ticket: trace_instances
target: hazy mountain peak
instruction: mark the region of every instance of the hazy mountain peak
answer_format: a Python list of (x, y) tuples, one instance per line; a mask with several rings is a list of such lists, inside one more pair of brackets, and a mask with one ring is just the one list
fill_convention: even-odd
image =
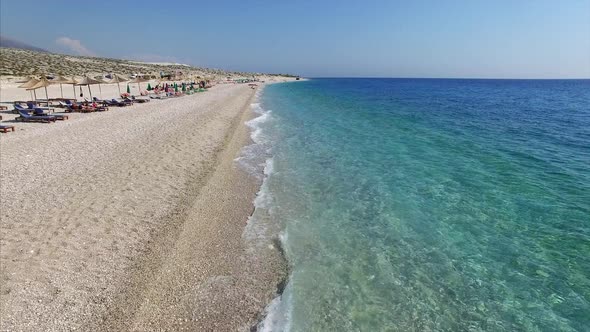
[(48, 51), (44, 49), (33, 46), (17, 40), (1, 35), (0, 36), (0, 47), (14, 48), (21, 49), (30, 50), (39, 52), (43, 52), (47, 53)]

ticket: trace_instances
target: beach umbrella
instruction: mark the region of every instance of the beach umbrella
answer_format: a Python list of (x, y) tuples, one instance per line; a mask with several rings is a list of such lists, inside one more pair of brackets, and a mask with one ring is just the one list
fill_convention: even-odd
[[(73, 78), (71, 78), (63, 76), (60, 75), (52, 80), (51, 83), (54, 84), (60, 84), (61, 98), (63, 98), (63, 84), (72, 84), (72, 86), (77, 83)], [(75, 88), (74, 90), (74, 98), (75, 96)]]
[[(28, 78), (23, 84), (19, 85), (18, 88), (24, 88), (31, 92), (31, 99), (36, 99), (36, 94), (35, 90), (30, 88), (39, 82), (39, 80), (33, 77)], [(33, 93), (35, 92), (35, 98), (33, 98)]]
[(27, 90), (35, 90), (39, 88), (45, 88), (47, 102), (49, 102), (47, 87), (47, 86), (51, 85), (51, 82), (49, 81), (44, 77), (40, 78), (42, 79), (39, 79), (37, 83), (36, 83)]
[(182, 91), (185, 92), (186, 90), (186, 84), (184, 83), (182, 83)]
[(76, 77), (72, 76), (72, 81), (75, 83), (72, 83), (72, 85), (74, 100), (78, 99), (77, 98), (76, 91), (75, 92), (75, 87), (78, 82), (78, 79)]
[(129, 80), (121, 75), (115, 74), (111, 80), (110, 79), (109, 83), (117, 83), (118, 87), (119, 94), (121, 94), (120, 85), (121, 82), (126, 82)]
[(127, 93), (131, 94), (130, 93), (130, 88), (128, 84), (127, 85), (127, 91), (126, 89)]
[(110, 82), (102, 78), (98, 78), (96, 80), (100, 82), (98, 84), (99, 88), (99, 92), (101, 100), (103, 98), (102, 93), (101, 84), (109, 84)]
[(91, 99), (92, 101), (92, 94), (91, 90), (90, 85), (96, 84), (100, 84), (102, 82), (87, 76), (85, 76), (78, 80), (76, 85), (81, 86), (88, 86), (89, 91)]
[(178, 86), (175, 84), (174, 88), (175, 92), (178, 92)]
[(147, 90), (150, 91), (152, 90), (152, 88), (150, 84), (151, 83), (148, 83)]
[[(132, 83), (136, 83), (138, 84), (138, 88), (141, 93), (140, 84), (140, 83), (144, 82), (148, 82), (150, 80), (146, 79), (142, 78), (144, 77), (137, 76), (136, 78), (128, 82)], [(128, 91), (129, 93), (129, 88)]]

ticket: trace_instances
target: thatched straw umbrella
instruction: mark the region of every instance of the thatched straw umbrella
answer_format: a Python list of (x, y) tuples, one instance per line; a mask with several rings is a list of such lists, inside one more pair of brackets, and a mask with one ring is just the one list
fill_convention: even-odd
[(100, 82), (98, 83), (99, 89), (100, 97), (102, 100), (103, 96), (102, 98), (102, 93), (101, 84), (110, 84), (110, 81), (103, 78), (97, 78), (95, 79)]
[(69, 77), (63, 76), (60, 75), (52, 80), (51, 83), (54, 84), (60, 84), (61, 98), (65, 98), (63, 96), (63, 84), (72, 84), (74, 94), (74, 98), (76, 98), (75, 89), (74, 85), (77, 83), (75, 79), (73, 77)]
[(84, 86), (84, 85), (88, 86), (89, 91), (91, 99), (92, 101), (92, 93), (90, 87), (90, 85), (96, 84), (100, 84), (101, 82), (93, 78), (86, 76), (85, 76), (81, 78), (83, 79), (78, 80), (76, 85), (80, 86)]
[(109, 83), (117, 83), (118, 87), (119, 94), (121, 94), (120, 83), (128, 81), (128, 79), (120, 75), (116, 74), (115, 74), (111, 80), (110, 79)]
[(45, 88), (47, 103), (49, 103), (48, 93), (47, 88), (47, 86), (51, 85), (51, 82), (49, 81), (44, 77), (42, 77), (42, 78), (38, 80), (39, 81), (29, 88), (27, 89), (30, 90), (35, 90), (39, 88), (44, 87)]
[[(39, 80), (33, 77), (31, 77), (22, 84), (17, 87), (20, 88), (24, 88), (31, 92), (31, 99), (36, 100), (36, 94), (35, 89), (31, 89), (31, 87), (32, 87), (39, 82)], [(33, 93), (35, 93), (34, 99), (33, 97)]]
[(133, 83), (137, 83), (138, 85), (139, 92), (141, 93), (140, 84), (141, 83), (150, 81), (148, 80), (150, 79), (145, 79), (142, 77), (139, 76), (134, 79), (128, 82)]

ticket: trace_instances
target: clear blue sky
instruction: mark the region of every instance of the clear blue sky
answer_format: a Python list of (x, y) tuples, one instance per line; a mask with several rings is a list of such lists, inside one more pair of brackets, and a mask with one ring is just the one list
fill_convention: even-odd
[(100, 56), (158, 61), (176, 61), (202, 66), (236, 70), (299, 74), (304, 76), (425, 77), (543, 78), (590, 78), (590, 0), (552, 1), (547, 0), (401, 1), (390, 0), (360, 1), (333, 0), (317, 1), (146, 1), (60, 1), (1, 0), (0, 28), (3, 35), (53, 51), (94, 54)]

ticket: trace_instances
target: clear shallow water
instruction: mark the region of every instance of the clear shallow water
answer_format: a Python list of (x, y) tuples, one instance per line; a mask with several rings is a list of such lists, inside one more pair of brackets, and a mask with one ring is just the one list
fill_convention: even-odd
[(264, 236), (264, 224), (279, 223), (286, 252), (293, 272), (282, 298), (274, 302), (261, 329), (299, 331), (586, 331), (590, 330), (590, 81), (357, 79), (318, 79), (309, 81), (266, 86), (257, 109), (265, 118), (252, 122), (258, 147), (250, 147), (249, 155), (258, 155), (260, 167), (266, 165), (266, 178), (257, 203), (257, 209), (249, 225), (248, 236)]

